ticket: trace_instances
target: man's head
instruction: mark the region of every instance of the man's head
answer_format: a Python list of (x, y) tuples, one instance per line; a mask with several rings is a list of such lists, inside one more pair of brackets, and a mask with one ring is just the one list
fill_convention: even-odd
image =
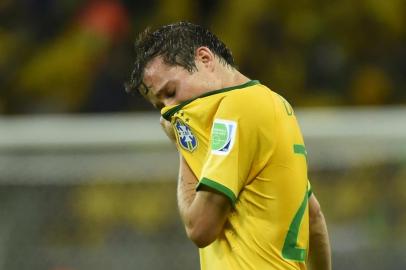
[(163, 26), (152, 32), (148, 29), (141, 33), (135, 43), (136, 59), (129, 83), (125, 84), (127, 92), (138, 91), (150, 101), (155, 107), (159, 108), (178, 103), (191, 98), (199, 94), (206, 89), (210, 89), (211, 82), (215, 81), (214, 74), (216, 64), (220, 64), (226, 67), (234, 67), (234, 61), (230, 50), (214, 34), (200, 26), (186, 22), (181, 22)]

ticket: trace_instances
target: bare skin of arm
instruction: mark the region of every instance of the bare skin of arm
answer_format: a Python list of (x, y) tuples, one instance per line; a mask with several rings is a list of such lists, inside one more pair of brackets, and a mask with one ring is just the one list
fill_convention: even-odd
[(187, 232), (188, 237), (200, 248), (204, 247), (212, 243), (218, 236), (222, 230), (227, 219), (227, 217), (231, 209), (231, 204), (228, 198), (224, 195), (208, 187), (203, 186), (197, 193), (196, 190), (197, 180), (196, 178), (182, 156), (180, 156), (180, 163), (178, 185), (177, 195), (179, 211)]
[[(198, 180), (180, 153), (179, 156), (180, 160), (179, 169), (179, 173), (177, 191), (177, 198), (180, 215), (185, 227), (188, 238), (192, 240), (200, 249), (212, 243), (218, 236), (222, 230), (226, 221), (231, 208), (231, 203), (228, 198), (224, 195), (211, 188), (204, 186), (197, 192), (196, 191)], [(161, 118), (161, 124), (165, 132), (173, 143), (177, 141), (170, 123)]]
[(331, 259), (331, 251), (328, 234), (326, 222), (319, 203), (313, 193), (309, 199), (310, 238), (309, 253), (310, 269), (315, 270), (332, 270)]

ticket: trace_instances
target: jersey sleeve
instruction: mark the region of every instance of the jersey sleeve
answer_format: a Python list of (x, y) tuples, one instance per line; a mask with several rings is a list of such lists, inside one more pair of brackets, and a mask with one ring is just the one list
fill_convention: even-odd
[(225, 98), (220, 105), (215, 115), (211, 129), (207, 158), (204, 164), (197, 190), (198, 190), (204, 185), (209, 187), (227, 196), (233, 205), (234, 205), (242, 188), (246, 185), (251, 167), (256, 155), (258, 135), (257, 132), (258, 124), (251, 110), (241, 105), (239, 100), (229, 99)]

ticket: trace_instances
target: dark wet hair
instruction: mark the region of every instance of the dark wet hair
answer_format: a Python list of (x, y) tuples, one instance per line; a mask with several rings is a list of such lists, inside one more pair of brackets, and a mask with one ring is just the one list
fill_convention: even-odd
[(135, 54), (136, 56), (134, 66), (129, 80), (125, 85), (126, 91), (129, 92), (136, 90), (140, 91), (142, 86), (147, 91), (149, 90), (142, 83), (145, 67), (151, 60), (157, 56), (161, 56), (166, 64), (175, 66), (176, 65), (180, 66), (191, 72), (196, 71), (195, 56), (196, 49), (202, 46), (208, 47), (220, 60), (224, 64), (233, 67), (235, 66), (233, 57), (231, 52), (221, 40), (208, 30), (198, 25), (187, 22), (179, 22), (173, 24), (165, 25), (152, 32), (149, 27), (139, 35), (135, 43)]

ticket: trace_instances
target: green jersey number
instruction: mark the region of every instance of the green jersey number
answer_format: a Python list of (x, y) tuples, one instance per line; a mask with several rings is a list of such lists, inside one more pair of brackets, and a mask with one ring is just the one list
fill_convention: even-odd
[(300, 225), (308, 202), (308, 193), (306, 192), (303, 200), (291, 223), (287, 234), (285, 240), (284, 245), (282, 251), (282, 256), (286, 259), (302, 262), (304, 262), (306, 258), (306, 249), (301, 248), (297, 247), (297, 242)]
[[(306, 190), (304, 198), (290, 225), (287, 233), (282, 251), (282, 256), (286, 259), (302, 262), (304, 262), (306, 258), (307, 254), (306, 253), (306, 249), (297, 247), (297, 242), (300, 226), (302, 220), (308, 203), (308, 198), (309, 194)], [(306, 151), (304, 145), (295, 144), (293, 147), (294, 153), (304, 155), (306, 158)]]

